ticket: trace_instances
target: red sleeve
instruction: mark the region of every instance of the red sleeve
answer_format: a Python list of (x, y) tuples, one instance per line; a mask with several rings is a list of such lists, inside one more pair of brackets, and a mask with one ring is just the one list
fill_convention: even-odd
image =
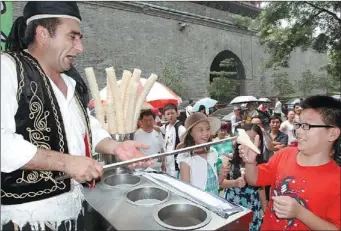
[(261, 164), (257, 166), (258, 168), (258, 176), (256, 186), (264, 186), (271, 185), (275, 180), (276, 176), (276, 172), (279, 160), (280, 160), (282, 155), (286, 153), (286, 148), (284, 148), (275, 153), (269, 160), (267, 163)]
[[(329, 199), (329, 203), (327, 212), (326, 221), (327, 221), (337, 226), (338, 230), (341, 230), (341, 211), (341, 207), (340, 202), (341, 204), (340, 196), (341, 198), (340, 189), (340, 183), (336, 183), (334, 188), (330, 189), (332, 193), (331, 194)], [(339, 182), (340, 179), (335, 179)]]

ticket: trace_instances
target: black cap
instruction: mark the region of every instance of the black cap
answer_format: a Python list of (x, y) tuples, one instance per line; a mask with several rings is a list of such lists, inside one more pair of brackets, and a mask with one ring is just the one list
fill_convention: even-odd
[(36, 19), (47, 18), (55, 18), (53, 17), (62, 18), (73, 18), (77, 20), (81, 21), (81, 17), (80, 14), (79, 9), (76, 2), (66, 1), (29, 1), (25, 6), (24, 8), (23, 15), (25, 19), (27, 24), (31, 21)]
[(34, 20), (45, 18), (71, 18), (76, 20), (81, 21), (80, 13), (76, 2), (66, 1), (30, 1), (24, 6), (23, 16), (18, 17), (13, 23), (12, 27), (7, 39), (5, 49), (7, 51), (21, 51), (27, 48), (27, 45), (25, 39), (25, 31), (28, 23)]

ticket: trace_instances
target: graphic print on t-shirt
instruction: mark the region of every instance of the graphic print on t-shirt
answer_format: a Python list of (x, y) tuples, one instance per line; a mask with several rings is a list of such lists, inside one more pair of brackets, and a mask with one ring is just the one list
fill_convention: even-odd
[[(276, 180), (276, 184), (273, 190), (273, 196), (288, 196), (295, 199), (299, 204), (308, 209), (308, 198), (304, 197), (306, 180), (302, 179), (296, 179), (296, 178), (292, 176), (288, 176), (284, 175), (285, 176), (278, 176)], [(271, 214), (270, 216), (272, 219), (274, 215), (278, 221), (276, 222), (285, 221), (286, 224), (282, 223), (286, 227), (283, 227), (283, 230), (287, 229), (293, 226), (298, 226), (297, 219), (294, 218), (290, 219), (279, 219), (277, 218), (274, 210), (273, 209), (273, 205), (271, 205), (271, 210), (270, 208)]]
[(174, 145), (173, 141), (174, 137), (173, 139), (173, 133), (171, 133), (167, 136), (169, 137), (166, 137), (166, 143), (165, 148), (167, 149), (169, 147), (173, 147)]

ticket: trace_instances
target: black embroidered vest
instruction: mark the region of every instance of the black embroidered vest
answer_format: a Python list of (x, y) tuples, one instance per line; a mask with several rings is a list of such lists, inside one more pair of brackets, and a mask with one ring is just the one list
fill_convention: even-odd
[[(68, 153), (68, 145), (62, 117), (58, 103), (49, 80), (42, 69), (39, 64), (32, 56), (25, 52), (18, 53), (7, 53), (16, 60), (18, 81), (18, 90), (17, 95), (18, 109), (15, 116), (16, 128), (16, 133), (21, 135), (28, 141), (42, 149), (47, 149), (57, 151), (63, 153)], [(54, 180), (56, 176), (62, 175), (65, 173), (54, 171), (43, 171), (17, 170), (10, 173), (1, 172), (1, 204), (5, 205), (18, 204), (45, 199), (70, 191), (70, 179), (63, 180), (58, 182)], [(87, 129), (89, 141), (91, 141), (91, 134), (89, 126), (89, 119), (85, 108), (79, 99), (79, 94), (76, 87), (76, 99), (83, 114)]]

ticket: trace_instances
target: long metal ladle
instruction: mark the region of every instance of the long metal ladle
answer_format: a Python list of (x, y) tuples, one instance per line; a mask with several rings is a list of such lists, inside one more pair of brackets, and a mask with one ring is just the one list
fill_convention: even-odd
[[(182, 153), (189, 152), (202, 148), (208, 147), (219, 144), (223, 143), (237, 139), (237, 136), (233, 136), (235, 137), (231, 137), (206, 143), (188, 147), (168, 152), (154, 154), (143, 157), (133, 159), (110, 164), (103, 166), (103, 168), (105, 171), (116, 168), (121, 166), (130, 165), (134, 163), (141, 162), (162, 157), (179, 154)], [(63, 180), (71, 178), (71, 176), (67, 175), (61, 175), (63, 176), (58, 176), (54, 179), (57, 181)]]

